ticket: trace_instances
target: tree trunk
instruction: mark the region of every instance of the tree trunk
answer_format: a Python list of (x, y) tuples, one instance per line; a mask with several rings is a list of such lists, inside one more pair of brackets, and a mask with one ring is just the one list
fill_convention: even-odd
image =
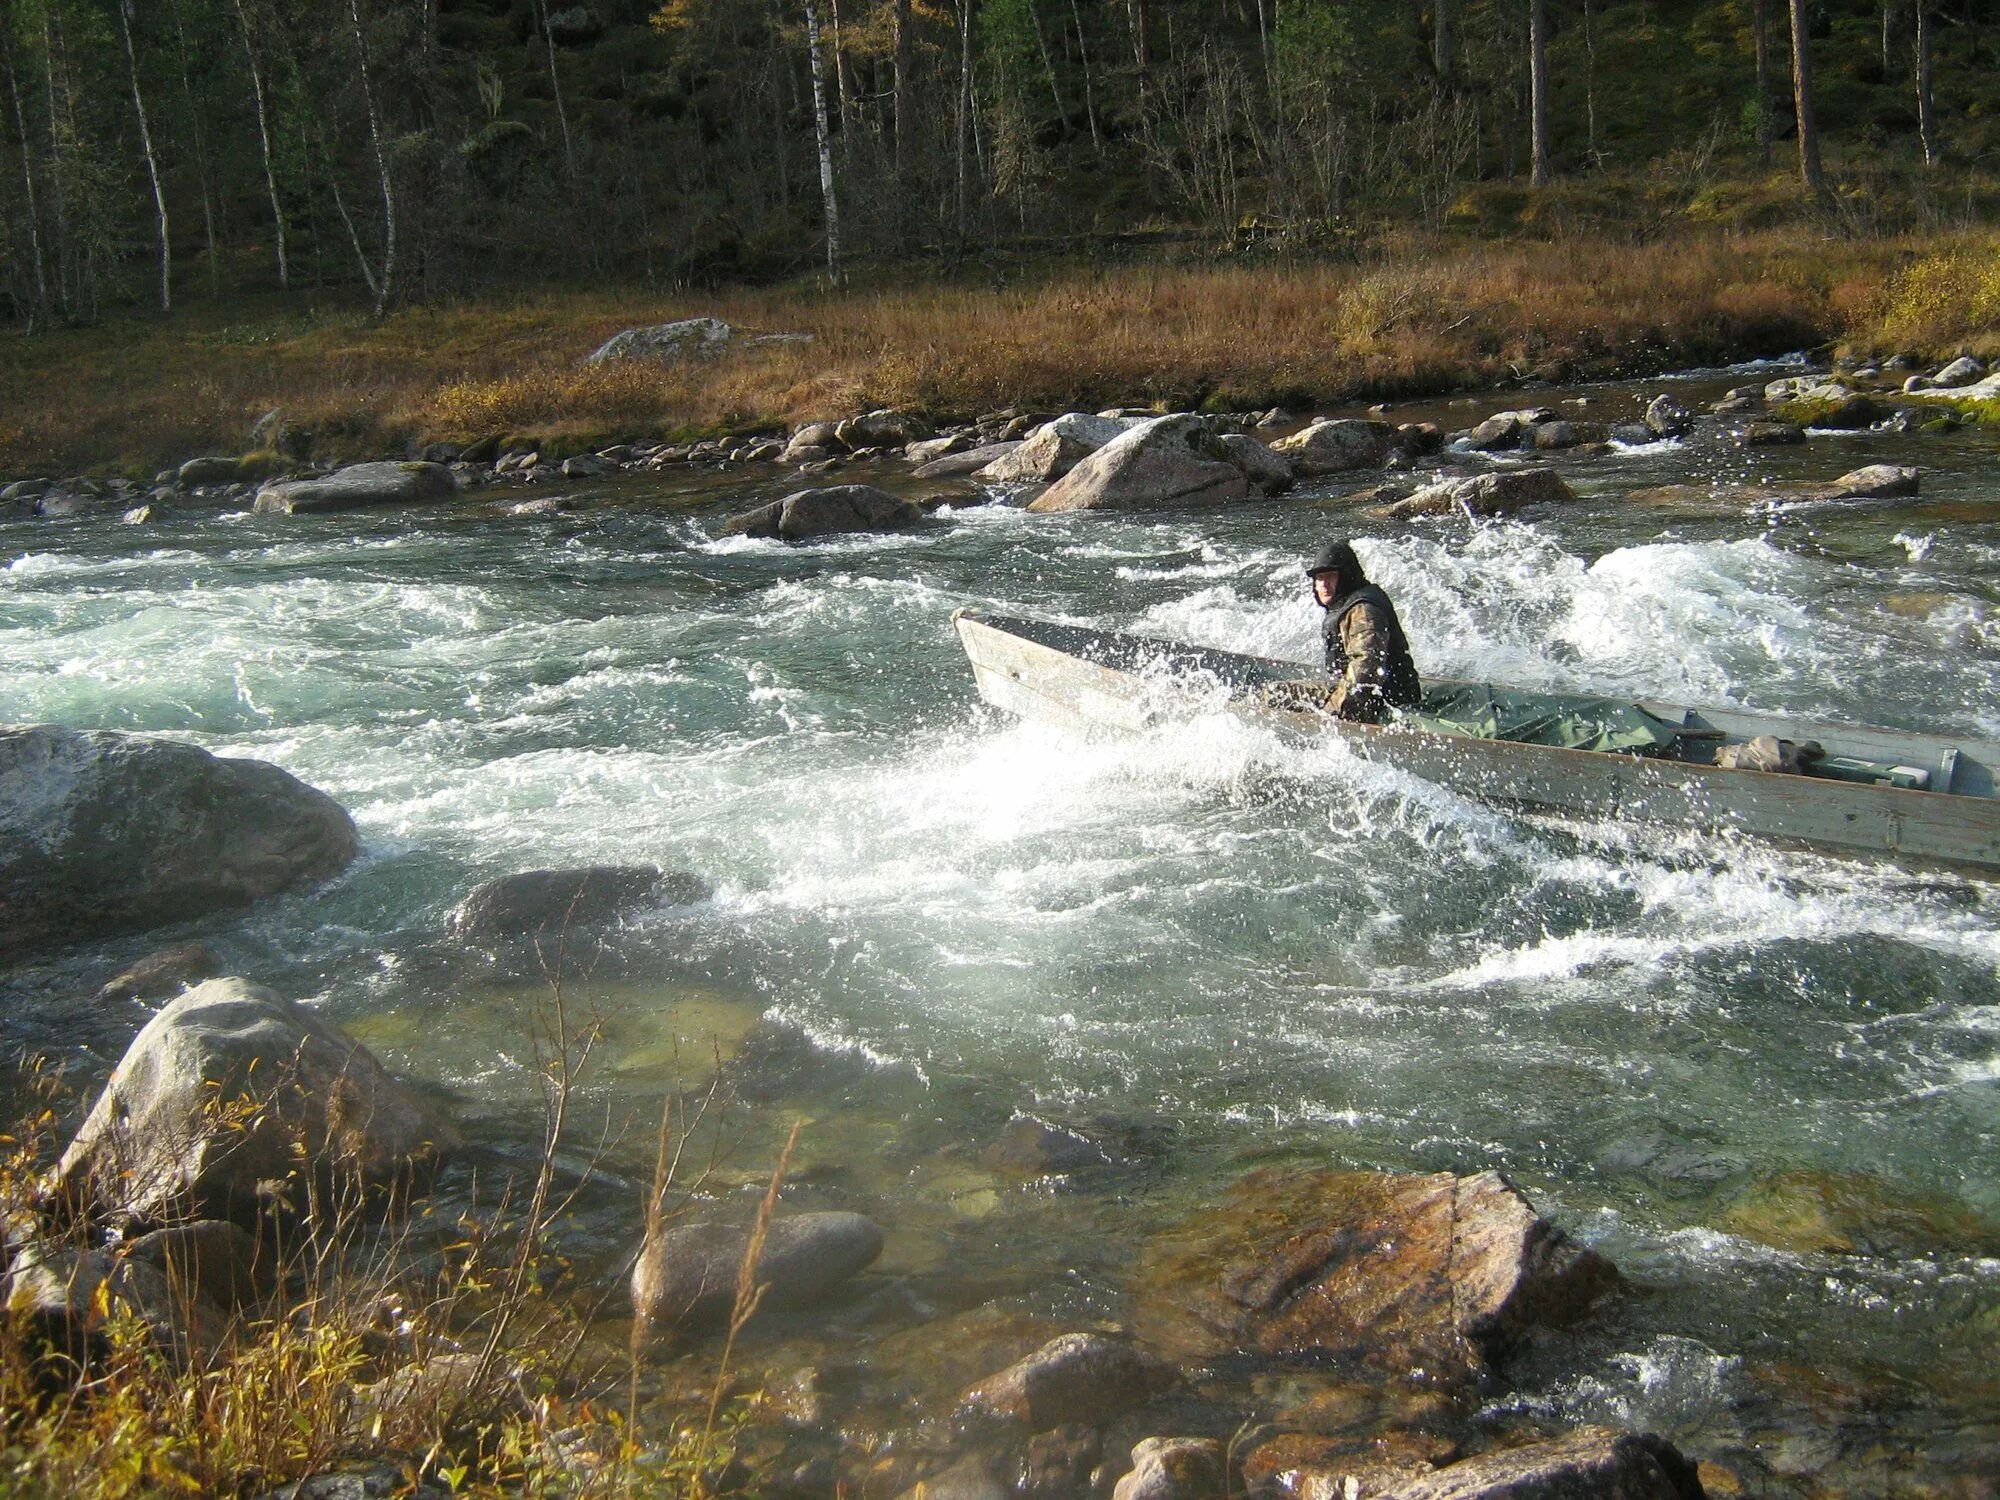
[(119, 0), (118, 13), (124, 49), (127, 55), (130, 84), (141, 144), (147, 167), (156, 209), (159, 265), (159, 301), (162, 312), (171, 311), (170, 244), (168, 207), (143, 100), (131, 28), (132, 0)]
[(281, 289), (290, 289), (286, 234), (286, 221), (277, 183), (268, 122), (266, 98), (262, 73), (258, 63), (244, 0), (234, 0), (243, 37), (253, 89), (253, 96), (262, 160), (268, 193), (274, 217), (277, 268)]
[(1593, 0), (1582, 0), (1582, 9), (1586, 58), (1586, 99), (1587, 155), (1594, 169), (1599, 164), (1598, 147), (1597, 116), (1595, 98), (1595, 45)]
[(1549, 83), (1547, 57), (1548, 23), (1547, 0), (1530, 0), (1530, 95), (1531, 151), (1530, 182), (1533, 187), (1547, 187), (1551, 177), (1549, 145)]
[(381, 274), (376, 289), (375, 316), (382, 316), (392, 295), (397, 245), (396, 209), (392, 178), (385, 148), (380, 115), (373, 92), (367, 60), (367, 49), (360, 11), (360, 0), (349, 0), (350, 17), (356, 46), (359, 74), (383, 202), (384, 226), (384, 252)]
[(830, 36), (836, 104), (835, 116), (839, 123), (839, 137), (845, 149), (852, 138), (849, 119), (850, 100), (853, 93), (848, 62), (843, 40), (839, 0), (828, 0), (831, 21)]
[(1801, 178), (1806, 190), (1822, 205), (1829, 203), (1830, 198), (1821, 161), (1820, 146), (1814, 113), (1808, 31), (1807, 0), (1789, 0), (1792, 47), (1792, 64)]
[(1767, 5), (1767, 0), (1752, 0), (1752, 17), (1754, 69), (1754, 91), (1756, 143), (1760, 160), (1766, 166), (1770, 164), (1772, 143), (1772, 120)]
[(204, 226), (204, 239), (211, 291), (219, 293), (221, 285), (217, 226), (205, 121), (192, 82), (189, 66), (189, 50), (184, 11), (179, 0), (174, 0), (172, 8), (176, 36), (179, 68), (185, 104), (193, 137), (198, 183)]
[(1440, 80), (1450, 83), (1456, 63), (1452, 8), (1453, 0), (1433, 0), (1433, 43), (1432, 50), (1434, 69)]
[(48, 286), (32, 164), (32, 146), (18, 85), (12, 48), (5, 34), (0, 32), (0, 62), (4, 62), (12, 109), (21, 145), (21, 161), (36, 299), (29, 321), (30, 332), (40, 322), (46, 322), (48, 307)]
[(1067, 111), (1058, 86), (1057, 76), (1041, 25), (1035, 0), (1025, 0), (1037, 43), (1043, 62), (1057, 117), (1067, 126)]
[(895, 215), (899, 241), (903, 236), (909, 188), (911, 123), (910, 114), (910, 44), (911, 0), (894, 0), (893, 17), (892, 84), (894, 120), (894, 157), (893, 162)]
[[(1072, 19), (1076, 28), (1080, 62), (1083, 78), (1087, 121), (1095, 154), (1102, 158), (1103, 144), (1095, 103), (1093, 74), (1083, 19), (1077, 0), (1070, 0)], [(1263, 26), (1264, 0), (1258, 0), (1258, 12), (1261, 32)], [(1266, 48), (1268, 61), (1268, 42)]]
[(808, 50), (813, 94), (815, 131), (826, 225), (827, 263), (829, 279), (836, 284), (841, 281), (839, 220), (830, 129), (825, 93), (825, 72), (818, 15), (814, 0), (804, 0), (808, 32)]
[(573, 189), (577, 176), (573, 139), (568, 119), (559, 76), (556, 47), (548, 25), (548, 14), (545, 0), (536, 0), (534, 11), (535, 22), (542, 34), (553, 99), (563, 143), (566, 175)]
[(1933, 91), (1933, 44), (1932, 17), (1929, 0), (1915, 0), (1914, 48), (1918, 122), (1924, 161), (1927, 167), (1935, 166), (1939, 159)]
[(1893, 50), (1893, 37), (1896, 0), (1881, 0), (1881, 60), (1885, 83), (1891, 75), (1894, 67)]
[(968, 143), (972, 120), (972, 0), (958, 0), (960, 41), (960, 61), (956, 129), (956, 190), (955, 209), (957, 236), (962, 247), (966, 237), (969, 207)]

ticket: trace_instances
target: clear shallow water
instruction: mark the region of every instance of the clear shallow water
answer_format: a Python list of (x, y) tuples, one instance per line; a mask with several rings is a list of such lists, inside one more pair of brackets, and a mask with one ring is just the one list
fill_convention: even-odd
[[(2000, 735), (2000, 458), (1989, 439), (1826, 439), (1772, 458), (1658, 447), (1568, 466), (1585, 503), (1525, 522), (1385, 524), (1324, 493), (1201, 516), (1035, 518), (1006, 508), (959, 509), (918, 533), (802, 547), (709, 539), (715, 520), (771, 486), (628, 480), (561, 518), (506, 518), (495, 503), (390, 516), (0, 524), (0, 719), (167, 733), (280, 762), (354, 812), (365, 857), (330, 888), (194, 927), (240, 970), (326, 1007), (503, 1147), (532, 1136), (529, 1029), (540, 985), (506, 981), (440, 941), (442, 914), (477, 879), (525, 867), (636, 859), (702, 873), (716, 900), (650, 916), (584, 982), (610, 1022), (594, 1099), (639, 1123), (612, 1165), (642, 1176), (647, 1117), (764, 1017), (805, 1039), (748, 1127), (758, 1140), (804, 1110), (803, 1199), (863, 1206), (892, 1228), (887, 1266), (930, 1311), (998, 1299), (1055, 1317), (1115, 1316), (1139, 1241), (1255, 1161), (1470, 1170), (1497, 1165), (1650, 1290), (1515, 1370), (1519, 1409), (1661, 1427), (1762, 1485), (1885, 1494), (1957, 1473), (1999, 1477), (2000, 1200), (2000, 887), (1663, 832), (1527, 821), (1325, 748), (1288, 747), (1216, 715), (1111, 744), (1010, 722), (979, 704), (947, 617), (967, 602), (1304, 660), (1317, 642), (1298, 562), (1333, 530), (1352, 530), (1432, 671)], [(138, 1015), (79, 1011), (76, 995), (159, 934), (49, 961), (0, 982), (0, 1038), (114, 1061)], [(1889, 508), (1810, 507), (1774, 515), (1625, 503), (1634, 488), (1708, 478), (1828, 477), (1871, 460), (1922, 463), (1925, 499)], [(977, 1152), (1019, 1108), (1097, 1128), (1134, 1158), (1113, 1189), (1026, 1187), (983, 1169)], [(637, 1208), (608, 1194), (588, 1222), (608, 1265)]]

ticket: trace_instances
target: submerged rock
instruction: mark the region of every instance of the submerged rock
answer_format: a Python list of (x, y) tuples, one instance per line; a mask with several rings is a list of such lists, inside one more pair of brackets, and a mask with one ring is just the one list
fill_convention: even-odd
[(1381, 1500), (1585, 1500), (1704, 1500), (1705, 1493), (1694, 1464), (1660, 1436), (1589, 1426), (1552, 1441), (1484, 1454), (1397, 1482), (1381, 1483), (1371, 1492)]
[(1057, 1337), (1014, 1364), (980, 1381), (961, 1396), (953, 1419), (963, 1429), (1010, 1425), (1033, 1433), (1068, 1423), (1095, 1426), (1141, 1403), (1173, 1383), (1176, 1377), (1172, 1367), (1123, 1341), (1092, 1333), (1071, 1333)]
[(1107, 1150), (1079, 1133), (1050, 1123), (1032, 1115), (1016, 1115), (982, 1154), (984, 1164), (1004, 1172), (1032, 1175), (1063, 1174), (1105, 1166), (1112, 1160)]
[(1901, 1259), (1938, 1254), (2000, 1257), (2000, 1225), (1957, 1200), (1862, 1173), (1793, 1170), (1762, 1178), (1733, 1196), (1716, 1222), (1725, 1231), (1789, 1252), (1874, 1255)]
[(136, 999), (150, 1001), (166, 999), (194, 984), (217, 975), (221, 968), (221, 961), (214, 951), (204, 943), (189, 943), (169, 947), (148, 955), (120, 972), (100, 987), (95, 996), (100, 1003)]
[(401, 1187), (421, 1180), (457, 1142), (456, 1133), (362, 1047), (322, 1018), (260, 986), (236, 978), (203, 983), (164, 1007), (135, 1038), (55, 1170), (54, 1186), (65, 1201), (94, 1214), (148, 1221), (223, 1218), (248, 1224), (270, 1209), (301, 1209), (302, 1171), (332, 1191)]
[(1149, 1245), (1141, 1278), (1140, 1329), (1157, 1346), (1178, 1357), (1200, 1360), (1240, 1352), (1382, 1369), (1446, 1388), (1476, 1384), (1488, 1378), (1491, 1363), (1531, 1327), (1578, 1316), (1620, 1279), (1610, 1264), (1537, 1216), (1525, 1197), (1499, 1174), (1411, 1176), (1361, 1172), (1324, 1172), (1295, 1177), (1260, 1171), (1243, 1180), (1225, 1203), (1178, 1231), (1159, 1236)]
[(427, 462), (378, 461), (351, 465), (319, 478), (279, 481), (265, 485), (257, 494), (253, 507), (257, 513), (286, 515), (318, 513), (391, 504), (423, 503), (451, 497), (457, 486), (446, 466)]
[(152, 927), (240, 905), (336, 873), (353, 859), (359, 845), (352, 821), (336, 802), (278, 767), (259, 761), (217, 757), (189, 744), (140, 736), (39, 726), (0, 730), (0, 957), (42, 946)]
[(1078, 464), (1027, 507), (1031, 512), (1048, 513), (1097, 509), (1121, 510), (1186, 507), (1238, 501), (1247, 498), (1251, 486), (1242, 471), (1228, 459), (1205, 419), (1187, 413), (1154, 418), (1128, 430)]
[(650, 865), (607, 865), (521, 872), (489, 880), (476, 887), (447, 915), (446, 926), (453, 935), (474, 940), (497, 941), (544, 934), (553, 939), (570, 929), (582, 929), (615, 921), (650, 906), (685, 905), (708, 899), (714, 892), (698, 877), (683, 872), (669, 873)]
[(922, 507), (871, 486), (855, 484), (800, 491), (752, 511), (731, 518), (719, 528), (718, 535), (738, 535), (796, 541), (840, 533), (884, 531), (908, 528), (925, 518)]
[[(645, 1245), (634, 1268), (631, 1285), (635, 1313), (655, 1330), (706, 1325), (728, 1317), (751, 1231), (735, 1226), (708, 1224), (668, 1227)], [(759, 1310), (808, 1307), (874, 1262), (882, 1252), (883, 1232), (867, 1218), (850, 1212), (815, 1212), (772, 1220), (755, 1273), (757, 1282), (767, 1288)]]
[(1131, 1450), (1132, 1469), (1118, 1481), (1111, 1500), (1212, 1500), (1227, 1493), (1227, 1463), (1221, 1442), (1214, 1439), (1191, 1437), (1148, 1437)]
[(1508, 515), (1529, 505), (1575, 501), (1577, 495), (1553, 468), (1530, 467), (1495, 471), (1475, 476), (1437, 481), (1388, 506), (1385, 514), (1396, 517), (1456, 512), (1479, 516)]

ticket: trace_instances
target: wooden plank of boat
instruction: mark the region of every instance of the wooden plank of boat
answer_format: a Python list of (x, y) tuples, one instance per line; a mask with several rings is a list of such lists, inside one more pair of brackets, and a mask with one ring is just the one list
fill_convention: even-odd
[(1642, 706), (1693, 736), (1736, 741), (1763, 734), (1820, 741), (1828, 753), (1917, 767), (1929, 776), (1929, 791), (1729, 768), (1682, 761), (1438, 734), (1403, 725), (1367, 726), (1262, 704), (1254, 692), (1263, 683), (1296, 679), (1309, 669), (1293, 663), (1054, 623), (961, 610), (954, 618), (983, 698), (1016, 714), (1076, 729), (1142, 730), (1202, 702), (1289, 733), (1335, 734), (1356, 752), (1476, 797), (1565, 813), (1732, 832), (1818, 847), (2000, 871), (2000, 798), (1994, 794), (2000, 744), (1870, 727), (1788, 720), (1750, 712), (1647, 701)]

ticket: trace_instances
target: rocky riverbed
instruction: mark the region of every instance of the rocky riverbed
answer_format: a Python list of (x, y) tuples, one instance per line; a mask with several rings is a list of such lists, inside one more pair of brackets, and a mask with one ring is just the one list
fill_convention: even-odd
[[(2000, 925), (1986, 884), (1628, 829), (1523, 822), (1339, 757), (1284, 748), (1216, 718), (1109, 745), (1002, 722), (975, 703), (946, 623), (954, 605), (982, 603), (1303, 659), (1314, 639), (1297, 565), (1330, 530), (1350, 533), (1401, 606), (1427, 670), (1996, 734), (1994, 445), (1880, 371), (1842, 382), (1781, 368), (1353, 414), (1008, 413), (935, 435), (892, 413), (723, 449), (416, 455), (355, 475), (164, 479), (151, 491), (29, 485), (0, 529), (0, 689), (10, 720), (173, 740), (155, 751), (90, 735), (9, 742), (7, 828), (44, 863), (7, 865), (6, 1038), (62, 1057), (89, 1084), (178, 1024), (238, 1036), (401, 1090), (382, 1188), (458, 1202), (475, 1175), (535, 1157), (534, 1025), (555, 973), (605, 1028), (582, 1098), (622, 1131), (558, 1231), (604, 1345), (624, 1343), (660, 1102), (724, 1082), (729, 1161), (639, 1262), (650, 1396), (665, 1409), (712, 1366), (720, 1298), (781, 1142), (803, 1120), (768, 1254), (784, 1286), (745, 1331), (741, 1358), (769, 1399), (744, 1448), (768, 1483), (800, 1493), (1209, 1494), (1228, 1481), (1304, 1496), (1522, 1492), (1910, 1494), (2000, 1474), (1988, 1361), (2000, 1243), (1991, 1028)], [(104, 1189), (105, 1120), (146, 1117), (129, 1105), (78, 1124), (65, 1190), (132, 1246), (192, 1211), (226, 1224), (280, 1172), (197, 1193), (184, 1152)], [(210, 829), (202, 810), (249, 776), (266, 817)], [(91, 766), (127, 818), (82, 818)]]

